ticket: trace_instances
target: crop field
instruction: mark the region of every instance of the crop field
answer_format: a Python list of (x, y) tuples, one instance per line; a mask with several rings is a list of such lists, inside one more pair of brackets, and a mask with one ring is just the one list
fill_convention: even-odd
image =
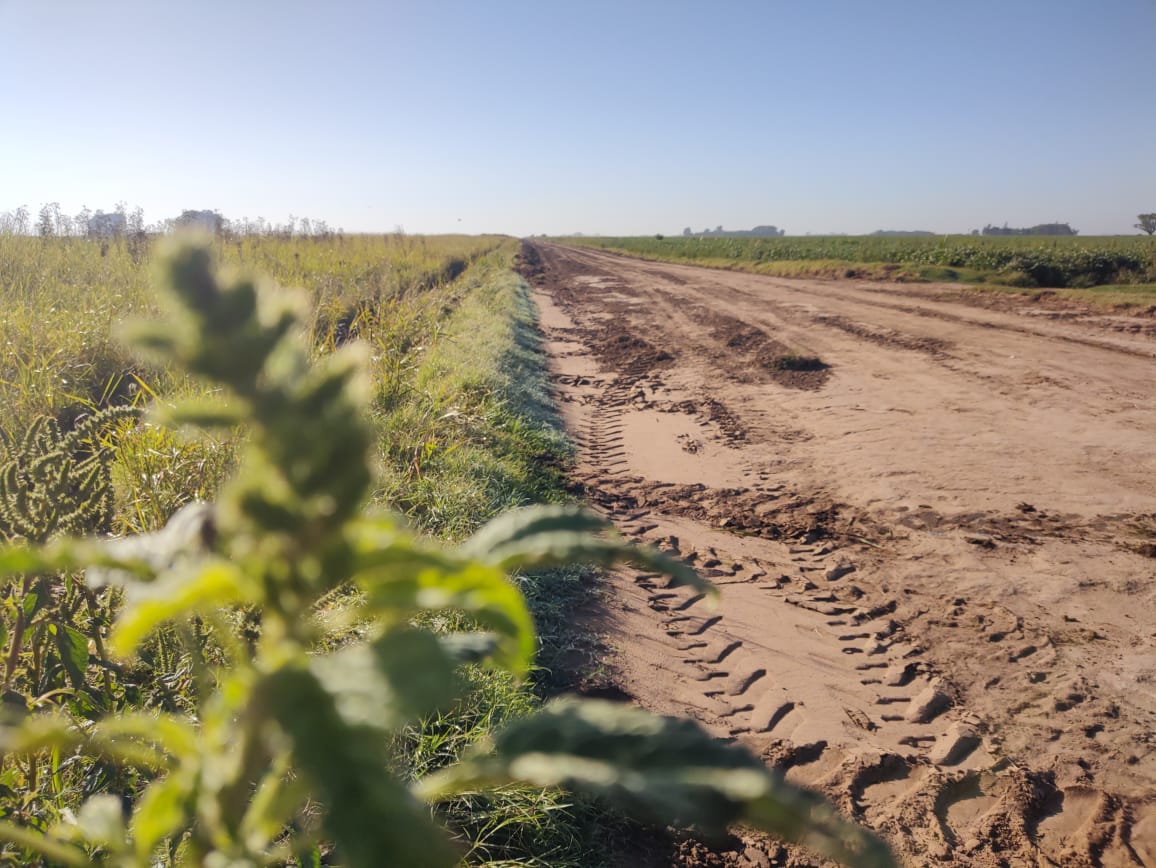
[[(125, 242), (108, 245), (76, 239), (39, 240), (13, 234), (0, 234), (0, 346), (4, 347), (0, 373), (0, 391), (9, 424), (19, 428), (37, 413), (75, 412), (130, 388), (160, 386), (150, 380), (170, 375), (159, 369), (144, 369), (115, 333), (117, 323), (157, 315), (150, 251)], [(410, 321), (409, 311), (418, 309), (404, 299), (461, 273), (474, 259), (500, 246), (500, 239), (455, 237), (429, 238), (394, 235), (323, 240), (249, 236), (218, 246), (222, 262), (266, 274), (283, 285), (306, 287), (314, 300), (313, 330), (319, 347), (349, 328), (360, 313), (383, 308), (397, 309), (399, 320)]]
[[(213, 245), (221, 263), (306, 289), (311, 303), (303, 323), (313, 358), (322, 359), (355, 337), (369, 346), (373, 385), (369, 413), (376, 445), (374, 504), (399, 511), (426, 534), (458, 541), (503, 509), (559, 498), (555, 467), (567, 449), (546, 408), (544, 381), (529, 332), (532, 312), (523, 285), (509, 269), (515, 247), (507, 237), (409, 237), (397, 234), (324, 239), (244, 237)], [(79, 520), (55, 528), (41, 510), (38, 529), (19, 519), (19, 495), (6, 483), (0, 531), (8, 542), (41, 539), (56, 531), (130, 534), (157, 530), (187, 503), (216, 499), (248, 437), (238, 429), (192, 434), (131, 411), (186, 400), (217, 401), (219, 392), (169, 364), (144, 360), (124, 344), (122, 326), (133, 319), (156, 321), (166, 310), (156, 302), (154, 249), (76, 239), (50, 241), (4, 234), (0, 239), (0, 394), (5, 470), (19, 473), (43, 453), (59, 452), (69, 431), (88, 418), (99, 422), (82, 443), (67, 444), (81, 455), (98, 449), (102, 467)], [(124, 602), (122, 593), (45, 573), (7, 586), (0, 622), (6, 708), (63, 716), (85, 727), (116, 713), (195, 715), (207, 668), (219, 664), (222, 651), (209, 623), (162, 631), (146, 642), (132, 667), (118, 663), (105, 644)], [(443, 804), (442, 815), (471, 861), (521, 857), (568, 865), (583, 849), (582, 820), (555, 795), (507, 789), (494, 795), (468, 797)], [(118, 768), (99, 758), (87, 760), (60, 746), (21, 758), (6, 755), (0, 773), (0, 812), (6, 822), (26, 831), (57, 829), (94, 797), (111, 794), (131, 805), (153, 776), (146, 769)], [(546, 675), (521, 683), (498, 672), (475, 669), (466, 672), (470, 690), (452, 714), (436, 716), (395, 736), (395, 764), (406, 778), (438, 769), (504, 720), (523, 715), (539, 703)], [(580, 596), (581, 569), (542, 572), (524, 586), (540, 629), (540, 665), (550, 665), (552, 648), (562, 641), (567, 600)], [(347, 600), (340, 593), (313, 612), (322, 623), (339, 624), (324, 632), (323, 642), (343, 644), (352, 635)], [(2, 834), (1, 864), (31, 864), (36, 849)], [(156, 857), (178, 861), (179, 834)], [(36, 444), (23, 439), (34, 428), (43, 432)], [(324, 844), (312, 858), (329, 860)]]
[(858, 277), (899, 280), (955, 281), (1013, 287), (1082, 290), (1097, 289), (1093, 292), (1074, 293), (1076, 297), (1093, 300), (1104, 298), (1110, 303), (1151, 304), (1156, 297), (1156, 244), (1151, 237), (1012, 237), (988, 236), (894, 237), (880, 236), (774, 237), (770, 238), (669, 237), (591, 238), (567, 239), (567, 243), (599, 249), (612, 250), (659, 261), (685, 261), (784, 276)]

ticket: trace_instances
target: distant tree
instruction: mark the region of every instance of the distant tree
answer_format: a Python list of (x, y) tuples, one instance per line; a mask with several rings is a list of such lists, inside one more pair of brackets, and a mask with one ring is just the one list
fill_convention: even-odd
[(22, 206), (11, 212), (0, 212), (0, 235), (22, 235), (27, 234), (28, 228), (28, 211), (26, 207)]
[(137, 207), (127, 217), (127, 249), (133, 262), (139, 264), (147, 255), (150, 246), (144, 218), (143, 208)]
[(1156, 234), (1156, 213), (1138, 214), (1138, 222), (1135, 227), (1150, 236)]
[(143, 234), (145, 231), (145, 226), (144, 213), (142, 208), (138, 207), (128, 214), (126, 226), (127, 230), (130, 234)]
[(218, 235), (223, 233), (227, 220), (215, 210), (184, 210), (180, 216), (173, 221), (175, 227), (198, 228), (206, 230)]
[(738, 236), (753, 237), (781, 237), (785, 235), (785, 230), (779, 228), (773, 225), (759, 225), (748, 231), (743, 231), (732, 233)]
[(86, 204), (75, 216), (73, 219), (74, 226), (78, 235), (87, 235), (91, 233), (90, 221), (92, 217), (92, 213)]
[(997, 227), (989, 224), (983, 228), (982, 235), (1012, 236), (1074, 236), (1078, 234), (1078, 230), (1073, 229), (1066, 223), (1039, 224), (1028, 228), (1010, 228), (1006, 222), (1003, 227)]
[(65, 213), (59, 208), (57, 208), (54, 215), (56, 226), (56, 235), (60, 237), (68, 237), (74, 234), (74, 227), (72, 217)]
[(737, 238), (758, 238), (781, 237), (786, 234), (784, 230), (772, 225), (760, 225), (750, 229), (727, 230), (720, 224), (714, 229), (706, 228), (699, 233), (695, 233), (689, 226), (683, 230), (683, 237), (705, 237), (714, 238), (718, 237)]
[(38, 214), (37, 227), (37, 232), (41, 237), (46, 239), (53, 237), (56, 233), (57, 217), (60, 211), (59, 204), (55, 202), (43, 205)]
[(99, 209), (87, 220), (85, 231), (89, 238), (118, 239), (124, 235), (126, 224), (126, 219), (123, 213), (117, 211), (110, 213), (106, 213)]
[(22, 205), (12, 212), (12, 221), (15, 232), (22, 235), (27, 234), (29, 230), (30, 219), (29, 218), (29, 211), (27, 207)]

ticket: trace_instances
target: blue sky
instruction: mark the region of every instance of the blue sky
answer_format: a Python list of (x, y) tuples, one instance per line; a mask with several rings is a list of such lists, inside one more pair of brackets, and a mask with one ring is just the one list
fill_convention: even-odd
[(635, 234), (774, 223), (792, 234), (907, 229), (960, 232), (991, 223), (1069, 222), (1085, 234), (1132, 232), (1136, 213), (1156, 211), (1156, 0), (810, 0), (747, 2), (489, 0), (408, 2), (217, 0), (0, 0), (0, 54), (7, 72), (0, 102), (0, 211), (58, 201), (66, 211), (140, 205), (151, 222), (190, 208), (216, 208), (229, 217), (312, 216), (352, 231), (567, 233)]

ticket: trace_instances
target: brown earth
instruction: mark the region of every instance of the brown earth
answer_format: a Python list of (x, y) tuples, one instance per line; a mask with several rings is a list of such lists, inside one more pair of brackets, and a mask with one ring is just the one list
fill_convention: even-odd
[[(907, 865), (1156, 865), (1156, 485), (1156, 340), (1127, 317), (1000, 297), (999, 303), (949, 287), (781, 279), (634, 260), (612, 254), (534, 243), (524, 249), (524, 271), (536, 287), (557, 396), (579, 451), (574, 485), (626, 534), (677, 554), (721, 586), (717, 608), (651, 574), (612, 573), (601, 609), (588, 615), (609, 672), (598, 687), (661, 712), (690, 715), (721, 738), (737, 739), (883, 836)], [(673, 859), (682, 864), (821, 865), (807, 854), (741, 833), (731, 849), (708, 851), (685, 841)]]

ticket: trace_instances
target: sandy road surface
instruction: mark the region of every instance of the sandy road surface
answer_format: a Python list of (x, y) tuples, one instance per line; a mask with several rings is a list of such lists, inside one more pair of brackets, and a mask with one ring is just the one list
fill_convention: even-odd
[[(1150, 320), (1086, 315), (1007, 299), (982, 304), (951, 288), (785, 280), (633, 260), (609, 254), (542, 244), (526, 248), (526, 272), (536, 284), (557, 393), (580, 450), (577, 484), (626, 533), (672, 551), (712, 577), (724, 591), (717, 609), (651, 575), (616, 573), (604, 612), (594, 620), (620, 689), (656, 711), (693, 715), (719, 736), (738, 739), (881, 834), (912, 865), (1156, 865), (1156, 346)], [(804, 855), (750, 845), (726, 857), (735, 863), (810, 864)]]

